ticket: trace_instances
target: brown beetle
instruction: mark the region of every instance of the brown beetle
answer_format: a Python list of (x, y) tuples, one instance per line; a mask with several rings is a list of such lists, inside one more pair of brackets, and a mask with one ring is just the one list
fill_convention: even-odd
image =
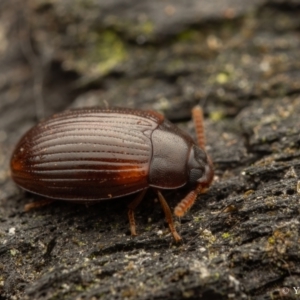
[(111, 108), (107, 109), (91, 108), (72, 110), (57, 114), (38, 124), (26, 133), (19, 142), (12, 156), (11, 163), (11, 171), (14, 181), (25, 190), (50, 198), (74, 201), (92, 201), (112, 199), (134, 193), (138, 193), (136, 198), (130, 203), (128, 212), (131, 234), (136, 235), (134, 215), (134, 210), (140, 202), (145, 194), (147, 188), (152, 187), (156, 190), (171, 232), (176, 242), (181, 239), (174, 226), (170, 209), (160, 190), (165, 189), (175, 189), (186, 185), (190, 188), (190, 192), (176, 207), (174, 212), (176, 216), (183, 216), (188, 209), (192, 206), (198, 194), (205, 191), (213, 179), (212, 163), (203, 149), (204, 145), (202, 114), (200, 107), (196, 107), (193, 111), (197, 134), (200, 147), (195, 144), (191, 137), (167, 120), (159, 113), (152, 111), (146, 111), (123, 108)]

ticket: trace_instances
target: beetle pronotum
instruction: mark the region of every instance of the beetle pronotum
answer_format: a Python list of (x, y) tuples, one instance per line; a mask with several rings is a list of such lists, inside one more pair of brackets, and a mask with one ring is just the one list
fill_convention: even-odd
[(154, 111), (123, 108), (88, 108), (68, 111), (57, 114), (38, 124), (26, 133), (19, 142), (11, 158), (11, 171), (13, 180), (25, 190), (50, 198), (73, 201), (96, 201), (121, 197), (130, 194), (137, 193), (136, 198), (128, 205), (128, 212), (131, 234), (136, 236), (136, 228), (134, 216), (134, 210), (143, 198), (147, 189), (151, 187), (155, 189), (164, 212), (171, 232), (176, 241), (182, 240), (175, 228), (170, 209), (161, 192), (164, 189), (176, 189), (186, 185), (191, 190), (183, 200), (175, 207), (174, 214), (179, 217), (184, 215), (193, 204), (198, 194), (204, 192), (210, 185), (214, 175), (211, 161), (204, 150), (204, 136), (202, 114), (202, 109), (198, 106), (192, 110), (199, 147), (190, 136), (164, 118), (164, 116)]

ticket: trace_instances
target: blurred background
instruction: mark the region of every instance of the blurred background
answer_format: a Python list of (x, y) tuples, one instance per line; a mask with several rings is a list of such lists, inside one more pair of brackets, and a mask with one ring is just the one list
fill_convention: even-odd
[[(214, 161), (217, 175), (210, 199), (219, 200), (250, 190), (262, 187), (261, 181), (276, 183), (285, 174), (247, 169), (242, 173), (253, 177), (244, 181), (239, 176), (243, 170), (266, 155), (283, 152), (292, 154), (289, 147), (299, 149), (300, 140), (298, 136), (300, 105), (300, 0), (173, 0), (0, 0), (0, 224), (0, 239), (6, 240), (10, 228), (16, 228), (21, 208), (31, 196), (22, 194), (11, 181), (9, 174), (9, 160), (13, 147), (21, 135), (40, 120), (56, 112), (75, 107), (96, 106), (123, 106), (161, 111), (168, 118), (193, 134), (190, 113), (192, 107), (200, 103), (204, 108), (208, 133), (208, 150)], [(14, 295), (14, 281), (9, 285), (5, 285), (6, 295)], [(258, 290), (256, 283), (249, 283), (248, 289), (253, 296)], [(299, 165), (294, 171), (292, 178), (296, 178), (300, 171)], [(295, 161), (279, 170), (285, 172)], [(6, 283), (7, 277), (2, 277), (0, 264), (0, 280)], [(259, 234), (268, 225), (263, 225), (258, 230)], [(48, 219), (52, 220), (53, 214), (49, 213)], [(228, 288), (232, 284), (225, 279)], [(12, 271), (15, 262), (10, 262)], [(257, 163), (263, 169), (264, 163)], [(123, 227), (128, 228), (125, 219)], [(249, 233), (244, 231), (246, 240)]]
[(37, 1), (0, 0), (0, 141), (11, 138), (11, 132), (30, 126), (39, 119), (70, 107), (101, 105), (152, 108), (166, 113), (171, 120), (189, 119), (191, 107), (202, 101), (206, 102), (205, 112), (212, 119), (234, 116), (250, 102), (266, 97), (282, 96), (299, 91), (300, 37), (299, 2), (295, 0), (256, 0), (248, 1), (230, 0), (138, 1), (114, 0), (110, 1), (92, 0)]

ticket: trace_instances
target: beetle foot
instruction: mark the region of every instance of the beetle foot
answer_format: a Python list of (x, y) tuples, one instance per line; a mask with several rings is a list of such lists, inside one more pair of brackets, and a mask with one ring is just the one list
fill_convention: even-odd
[(171, 227), (169, 223), (169, 227), (175, 241), (178, 242), (182, 241), (182, 239), (180, 235), (179, 235), (174, 227), (171, 229)]
[(24, 211), (27, 212), (33, 209), (34, 209), (46, 206), (54, 202), (56, 200), (50, 199), (45, 199), (37, 201), (30, 203), (29, 203), (25, 205), (24, 206)]

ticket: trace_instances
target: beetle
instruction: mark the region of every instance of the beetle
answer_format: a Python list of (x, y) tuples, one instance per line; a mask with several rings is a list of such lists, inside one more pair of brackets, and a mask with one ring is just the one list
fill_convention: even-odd
[(171, 211), (161, 192), (164, 189), (176, 189), (186, 185), (190, 191), (184, 199), (175, 207), (174, 214), (179, 217), (184, 215), (193, 204), (198, 194), (204, 192), (211, 184), (214, 174), (211, 160), (204, 150), (204, 140), (202, 114), (202, 109), (198, 106), (192, 110), (198, 139), (198, 144), (187, 134), (155, 111), (124, 108), (87, 108), (71, 110), (56, 114), (33, 127), (21, 138), (12, 155), (11, 162), (11, 174), (15, 183), (25, 190), (50, 198), (78, 202), (92, 202), (110, 199), (115, 199), (130, 194), (137, 194), (133, 201), (128, 205), (128, 214), (131, 234), (136, 236), (136, 228), (134, 216), (134, 211), (144, 196), (147, 189), (151, 187), (156, 191), (170, 229), (175, 241), (180, 241), (181, 237), (177, 232), (174, 225)]

